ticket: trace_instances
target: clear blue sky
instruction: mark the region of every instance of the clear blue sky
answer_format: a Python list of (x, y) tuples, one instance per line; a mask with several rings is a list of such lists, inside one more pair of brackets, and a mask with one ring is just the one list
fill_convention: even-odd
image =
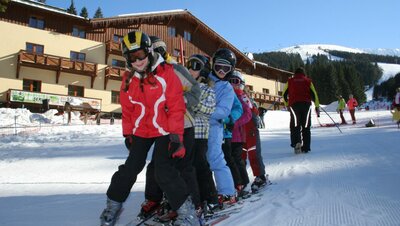
[[(78, 13), (84, 5), (89, 10), (89, 16), (93, 17), (94, 13), (99, 6), (102, 10), (104, 17), (111, 17), (121, 14), (178, 9), (187, 9), (194, 15), (242, 51), (249, 52), (255, 52), (272, 51), (299, 44), (331, 44), (354, 48), (391, 48), (400, 48), (400, 0), (225, 0), (101, 0), (73, 0)], [(71, 0), (46, 0), (47, 4), (63, 8), (69, 8)]]

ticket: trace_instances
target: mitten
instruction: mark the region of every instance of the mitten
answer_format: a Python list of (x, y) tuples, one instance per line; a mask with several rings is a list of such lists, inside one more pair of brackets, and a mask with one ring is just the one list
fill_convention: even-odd
[(130, 151), (131, 145), (132, 147), (133, 139), (133, 135), (126, 135), (125, 138), (125, 144), (126, 148)]
[(172, 158), (182, 158), (186, 155), (185, 154), (186, 151), (182, 142), (182, 136), (181, 136), (177, 134), (170, 134), (169, 137), (170, 138), (169, 149), (168, 148), (169, 153)]

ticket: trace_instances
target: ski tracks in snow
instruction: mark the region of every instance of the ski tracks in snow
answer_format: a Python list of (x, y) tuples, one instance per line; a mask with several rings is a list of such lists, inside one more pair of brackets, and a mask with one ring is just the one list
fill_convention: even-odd
[[(348, 225), (354, 226), (377, 225), (399, 225), (400, 219), (400, 214), (399, 192), (393, 192), (393, 189), (398, 189), (398, 182), (393, 183), (399, 175), (390, 175), (399, 170), (400, 153), (394, 149), (382, 150), (380, 142), (391, 142), (384, 139), (380, 141), (373, 137), (374, 133), (362, 130), (354, 134), (339, 135), (333, 143), (331, 137), (328, 144), (323, 137), (313, 137), (314, 146), (319, 147), (307, 154), (292, 155), (284, 155), (280, 154), (274, 159), (274, 154), (267, 164), (267, 171), (272, 181), (278, 183), (267, 190), (262, 198), (261, 204), (244, 209), (240, 217), (235, 217), (220, 225), (252, 225), (264, 218), (265, 225), (286, 225), (290, 226), (309, 225)], [(354, 136), (354, 143), (341, 142), (342, 136)], [(253, 214), (252, 209), (263, 207), (263, 214)], [(358, 148), (351, 149), (354, 144)]]

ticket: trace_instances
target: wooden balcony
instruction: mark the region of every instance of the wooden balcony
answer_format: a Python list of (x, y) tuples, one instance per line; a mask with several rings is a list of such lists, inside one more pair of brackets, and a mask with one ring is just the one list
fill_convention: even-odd
[(105, 89), (106, 89), (108, 82), (110, 79), (113, 80), (122, 81), (123, 74), (125, 73), (126, 69), (124, 68), (119, 67), (107, 66), (105, 69), (104, 90)]
[(93, 88), (94, 81), (97, 75), (97, 64), (81, 61), (77, 61), (62, 57), (44, 54), (31, 53), (24, 50), (22, 50), (18, 53), (17, 72), (16, 77), (19, 78), (20, 68), (21, 66), (38, 68), (40, 69), (51, 70), (56, 71), (56, 83), (58, 84), (61, 72), (64, 72), (83, 75), (91, 77), (91, 88)]
[(106, 43), (106, 65), (110, 54), (117, 55), (121, 56), (122, 55), (121, 44), (120, 42), (116, 42), (112, 40), (108, 40)]

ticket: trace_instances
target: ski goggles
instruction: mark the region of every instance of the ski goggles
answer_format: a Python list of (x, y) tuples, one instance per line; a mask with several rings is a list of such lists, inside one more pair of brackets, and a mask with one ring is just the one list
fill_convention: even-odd
[(232, 69), (232, 66), (231, 65), (223, 64), (215, 63), (213, 67), (214, 71), (218, 73), (223, 72), (225, 74), (229, 73)]
[(194, 71), (199, 71), (203, 69), (203, 64), (198, 61), (194, 60), (192, 60), (187, 63), (187, 67), (188, 69), (192, 69)]
[(137, 51), (136, 51), (132, 53), (129, 53), (128, 58), (129, 56), (129, 61), (133, 63), (134, 63), (138, 60), (141, 61), (148, 57), (148, 53), (147, 53), (143, 50), (142, 49)]
[(241, 84), (241, 80), (238, 78), (230, 78), (229, 81), (231, 84), (237, 85)]
[(159, 46), (161, 47), (154, 48), (154, 52), (155, 52), (159, 53), (163, 58), (166, 54), (166, 51), (163, 47)]

